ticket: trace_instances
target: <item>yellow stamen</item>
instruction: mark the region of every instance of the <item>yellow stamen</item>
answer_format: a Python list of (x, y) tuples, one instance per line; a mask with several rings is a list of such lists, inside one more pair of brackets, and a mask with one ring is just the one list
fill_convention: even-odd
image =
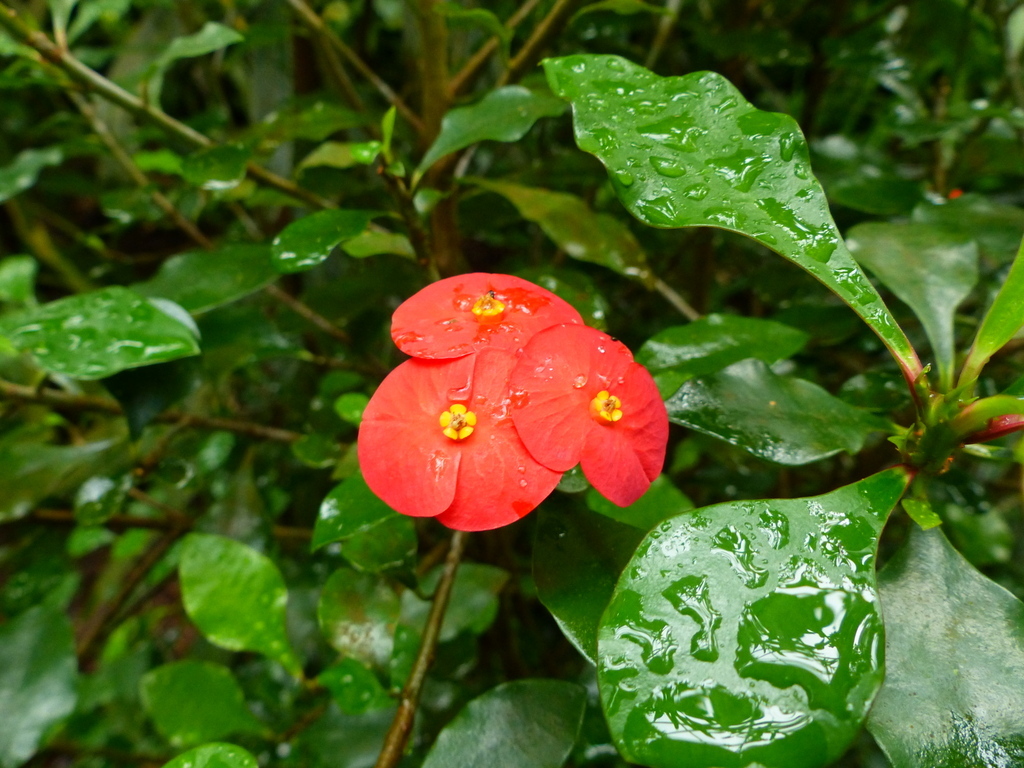
[(496, 322), (500, 321), (506, 305), (497, 299), (494, 291), (488, 291), (485, 295), (481, 297), (476, 301), (471, 310), (480, 322)]
[(439, 421), (443, 434), (453, 440), (463, 440), (472, 434), (477, 421), (475, 413), (468, 411), (465, 405), (457, 403), (452, 405), (440, 415)]
[(604, 423), (613, 423), (619, 421), (623, 415), (621, 408), (621, 402), (619, 398), (605, 390), (598, 393), (591, 403), (591, 413), (595, 418)]

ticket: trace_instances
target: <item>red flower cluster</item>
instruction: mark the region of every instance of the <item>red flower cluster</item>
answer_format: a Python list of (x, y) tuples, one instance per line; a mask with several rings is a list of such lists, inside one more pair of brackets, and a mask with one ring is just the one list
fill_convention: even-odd
[(593, 486), (613, 502), (624, 507), (639, 498), (662, 469), (668, 430), (666, 411), (651, 376), (621, 343), (583, 323), (578, 311), (549, 291), (515, 276), (477, 273), (445, 279), (428, 286), (403, 303), (393, 315), (392, 337), (399, 349), (413, 357), (386, 376), (364, 411), (358, 442), (359, 463), (368, 486), (386, 503), (403, 514), (435, 518), (448, 527), (461, 530), (487, 530), (514, 522), (535, 508), (556, 486), (563, 472), (579, 463)]

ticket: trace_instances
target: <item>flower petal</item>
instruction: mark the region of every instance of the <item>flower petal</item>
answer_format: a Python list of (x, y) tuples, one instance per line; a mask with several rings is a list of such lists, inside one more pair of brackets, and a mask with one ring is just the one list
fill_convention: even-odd
[(368, 486), (386, 503), (400, 513), (413, 516), (437, 516), (451, 505), (455, 493), (461, 454), (458, 443), (443, 436), (438, 418), (454, 402), (465, 402), (469, 396), (473, 365), (471, 357), (449, 361), (433, 361), (410, 360), (401, 364), (386, 377), (370, 400), (364, 412), (358, 439), (359, 464)]
[(473, 379), (472, 396), (468, 407), (477, 414), (477, 425), (474, 433), (460, 444), (462, 453), (454, 499), (450, 507), (437, 517), (438, 521), (451, 528), (470, 531), (493, 529), (516, 521), (531, 511), (550, 494), (560, 479), (560, 473), (546, 468), (532, 458), (517, 434), (510, 415), (509, 378), (517, 356), (504, 350), (484, 349), (474, 356), (476, 362)]
[[(550, 291), (520, 278), (504, 274), (471, 273), (441, 280), (425, 287), (400, 305), (393, 315), (391, 333), (394, 341), (401, 351), (414, 357), (437, 359), (459, 357), (488, 346), (514, 351), (520, 348), (537, 332), (551, 326), (565, 323), (582, 324), (582, 318), (573, 307)], [(478, 301), (492, 292), (494, 299), (505, 306), (502, 312), (482, 319), (472, 312)]]

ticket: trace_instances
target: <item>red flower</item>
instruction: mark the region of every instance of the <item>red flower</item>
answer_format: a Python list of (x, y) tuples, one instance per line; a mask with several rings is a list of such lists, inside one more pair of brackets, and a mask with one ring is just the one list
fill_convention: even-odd
[(543, 466), (531, 457), (515, 430), (510, 414), (509, 378), (516, 359), (513, 353), (493, 348), (459, 359), (434, 361), (414, 359), (404, 362), (387, 376), (366, 406), (358, 438), (359, 463), (368, 486), (387, 504), (405, 515), (434, 517), (448, 527), (460, 530), (487, 530), (514, 522), (534, 509), (556, 486), (561, 474)]
[(444, 279), (425, 287), (400, 305), (393, 315), (391, 335), (399, 349), (410, 356), (431, 359), (456, 358), (487, 347), (515, 351), (522, 347), (533, 334), (548, 327), (565, 323), (583, 324), (582, 318), (572, 306), (546, 289), (512, 275), (473, 273)]
[(525, 346), (512, 374), (510, 385), (516, 404), (512, 416), (519, 435), (534, 458), (551, 469), (562, 473), (578, 463), (593, 487), (617, 505), (626, 506), (639, 499), (660, 472), (664, 461), (668, 432), (667, 412), (652, 378), (643, 366), (635, 362), (627, 347), (601, 332), (585, 326), (565, 325), (540, 332)]

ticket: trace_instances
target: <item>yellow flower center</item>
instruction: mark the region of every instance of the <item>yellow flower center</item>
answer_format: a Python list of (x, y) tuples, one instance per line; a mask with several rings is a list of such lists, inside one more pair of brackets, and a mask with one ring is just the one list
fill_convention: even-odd
[(476, 301), (471, 310), (481, 323), (499, 322), (506, 307), (504, 303), (497, 299), (494, 291), (488, 291), (485, 295), (481, 297)]
[(459, 404), (453, 404), (439, 416), (439, 422), (444, 435), (453, 440), (463, 440), (473, 433), (477, 420), (475, 413), (468, 411), (465, 405)]
[(599, 421), (605, 423), (611, 423), (619, 421), (623, 416), (620, 399), (605, 390), (598, 393), (591, 403), (591, 414)]

